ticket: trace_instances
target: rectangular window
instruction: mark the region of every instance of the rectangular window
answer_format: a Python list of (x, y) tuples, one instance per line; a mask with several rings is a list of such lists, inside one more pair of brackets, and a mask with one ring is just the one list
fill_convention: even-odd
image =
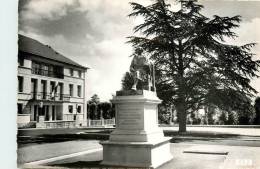
[(40, 64), (36, 62), (33, 61), (32, 64), (32, 73), (34, 74), (41, 75), (41, 73)]
[(20, 56), (18, 56), (18, 66), (24, 66), (24, 57)]
[(18, 77), (18, 92), (23, 92), (23, 77), (19, 76)]
[(63, 67), (55, 65), (56, 66), (43, 63), (32, 61), (32, 73), (35, 74), (39, 75), (52, 77), (59, 78), (64, 78), (64, 71)]
[(70, 76), (74, 76), (74, 71), (71, 67), (70, 72)]
[(46, 99), (46, 95), (47, 95), (46, 91), (47, 87), (47, 81), (45, 80), (41, 80), (41, 97), (42, 99)]
[(31, 79), (31, 91), (32, 97), (33, 99), (37, 98), (37, 79)]
[(64, 68), (60, 66), (54, 66), (53, 69), (53, 73), (54, 73), (53, 77), (60, 78), (64, 78)]
[(55, 99), (56, 92), (55, 89), (55, 83), (56, 82), (52, 81), (50, 83), (50, 99), (53, 99), (51, 100)]
[(81, 106), (78, 106), (77, 109), (77, 113), (81, 113)]
[(49, 114), (50, 116), (49, 111), (49, 105), (46, 105), (45, 108), (45, 121), (49, 121), (50, 119), (50, 117)]
[(42, 64), (41, 65), (41, 75), (45, 76), (49, 76), (48, 69), (49, 71), (49, 69), (48, 65)]
[(69, 105), (68, 108), (69, 113), (73, 113), (73, 106), (71, 105)]
[(78, 92), (77, 91), (78, 97), (81, 97), (81, 86), (79, 85), (77, 86)]
[(73, 96), (73, 84), (69, 84), (69, 94), (72, 98)]
[(62, 100), (63, 98), (63, 83), (59, 83), (58, 85), (58, 89), (59, 99)]
[(52, 120), (53, 120), (57, 119), (55, 117), (55, 106), (53, 104), (52, 109)]
[(49, 64), (48, 71), (48, 76), (53, 77), (54, 77), (54, 66), (50, 65)]
[(17, 106), (17, 110), (18, 114), (22, 114), (23, 108), (23, 104), (18, 103)]
[(55, 92), (55, 83), (56, 82), (52, 81), (50, 83), (50, 93)]
[(78, 77), (81, 78), (82, 76), (82, 74), (80, 70), (78, 70)]

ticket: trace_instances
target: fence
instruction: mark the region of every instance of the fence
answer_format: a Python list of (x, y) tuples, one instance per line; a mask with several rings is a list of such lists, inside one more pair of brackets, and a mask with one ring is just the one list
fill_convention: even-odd
[(36, 125), (36, 128), (72, 128), (76, 127), (76, 125), (75, 121), (45, 121), (41, 123), (37, 123)]
[(45, 122), (46, 126), (46, 128), (72, 128), (76, 127), (76, 125), (75, 121), (61, 121), (57, 122), (58, 121), (54, 122)]
[(107, 126), (111, 126), (115, 125), (115, 118), (111, 119), (107, 119), (95, 120), (88, 120), (88, 126), (93, 127), (98, 127), (102, 126), (106, 127)]
[[(40, 121), (36, 123), (36, 128), (71, 128), (80, 127), (81, 125), (79, 126), (76, 125), (76, 121), (74, 120), (66, 120), (59, 121), (61, 120), (55, 121), (44, 121), (44, 116), (40, 116), (39, 120)], [(111, 127), (115, 125), (115, 118), (111, 119), (107, 119), (95, 120), (88, 120), (88, 127)], [(84, 127), (86, 127), (86, 125), (82, 125)]]

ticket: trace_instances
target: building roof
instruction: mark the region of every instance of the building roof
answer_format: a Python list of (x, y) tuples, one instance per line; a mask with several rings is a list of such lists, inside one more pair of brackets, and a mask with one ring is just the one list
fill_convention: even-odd
[(41, 57), (53, 60), (67, 64), (82, 68), (87, 69), (89, 68), (84, 66), (83, 66), (68, 58), (59, 53), (50, 47), (50, 46), (42, 44), (42, 43), (34, 39), (27, 37), (23, 35), (19, 34), (18, 45), (19, 51), (20, 51), (33, 54), (34, 55), (41, 56)]

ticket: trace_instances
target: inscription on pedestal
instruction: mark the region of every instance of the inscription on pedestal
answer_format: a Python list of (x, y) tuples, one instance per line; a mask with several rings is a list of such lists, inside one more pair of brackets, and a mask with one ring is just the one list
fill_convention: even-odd
[(129, 128), (133, 127), (135, 128), (140, 126), (141, 122), (141, 115), (138, 111), (138, 109), (119, 109), (118, 117), (119, 123), (119, 127), (125, 128), (125, 127)]

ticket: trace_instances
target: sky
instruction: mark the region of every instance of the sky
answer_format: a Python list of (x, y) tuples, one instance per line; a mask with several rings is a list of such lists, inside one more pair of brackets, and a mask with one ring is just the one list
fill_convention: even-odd
[[(129, 18), (127, 15), (131, 13), (131, 8), (129, 4), (130, 0), (19, 0), (19, 33), (30, 37), (49, 45), (60, 53), (89, 68), (87, 75), (87, 100), (95, 93), (100, 97), (101, 101), (108, 101), (116, 91), (121, 89), (121, 81), (125, 72), (128, 71), (131, 60), (132, 47), (126, 43), (127, 37), (133, 35), (133, 27), (142, 21), (140, 18)], [(234, 40), (226, 40), (228, 42), (239, 45), (252, 42), (259, 43), (253, 50), (256, 55), (254, 59), (260, 59), (260, 5), (260, 1), (243, 1), (206, 0), (198, 2), (204, 6), (202, 13), (209, 17), (214, 15), (227, 16), (242, 15), (242, 21), (239, 28), (235, 30), (239, 37)], [(254, 79), (251, 84), (260, 92), (260, 79)], [(179, 10), (179, 5), (173, 0), (168, 0), (172, 5), (172, 10)], [(138, 3), (145, 5), (151, 4), (152, 0), (138, 0)]]

